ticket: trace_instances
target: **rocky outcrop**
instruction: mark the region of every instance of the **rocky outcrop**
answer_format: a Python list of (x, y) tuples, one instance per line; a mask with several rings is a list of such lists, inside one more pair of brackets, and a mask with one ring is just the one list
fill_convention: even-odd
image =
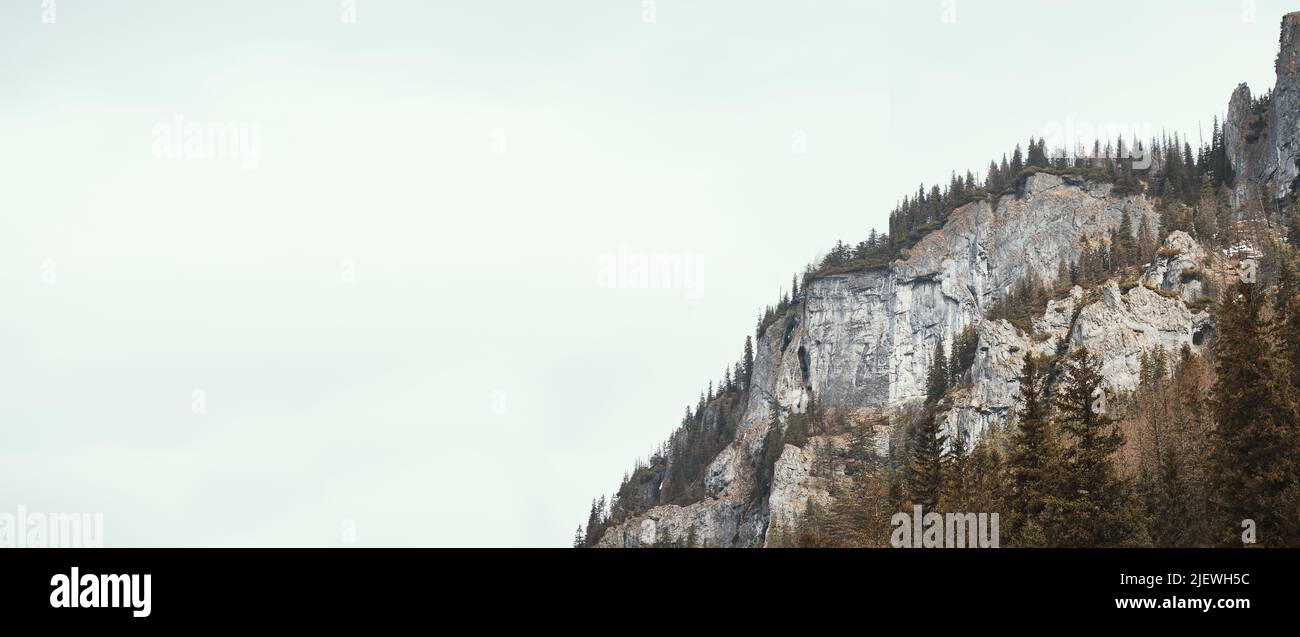
[(1276, 152), (1276, 168), (1274, 198), (1281, 199), (1294, 192), (1300, 175), (1300, 13), (1292, 13), (1284, 16), (1280, 40), (1280, 49), (1275, 68), (1277, 79), (1272, 98), (1272, 146)]
[(1276, 80), (1270, 99), (1252, 97), (1250, 89), (1245, 84), (1239, 85), (1232, 95), (1224, 123), (1224, 141), (1229, 162), (1236, 177), (1232, 197), (1234, 207), (1239, 208), (1249, 202), (1267, 197), (1278, 201), (1294, 194), (1300, 174), (1300, 13), (1290, 13), (1282, 19), (1279, 55), (1275, 64)]
[(775, 538), (793, 531), (799, 518), (811, 502), (825, 507), (831, 500), (825, 479), (814, 476), (815, 451), (830, 439), (818, 437), (809, 440), (809, 444), (802, 448), (786, 444), (774, 467), (773, 482), (768, 500), (769, 520), (768, 526), (770, 530), (765, 539), (765, 545), (771, 545)]
[(1147, 286), (1176, 294), (1184, 301), (1193, 301), (1205, 295), (1205, 286), (1202, 270), (1208, 255), (1194, 239), (1183, 231), (1174, 231), (1168, 236), (1161, 249), (1142, 277), (1141, 282)]
[(1086, 347), (1101, 363), (1101, 370), (1106, 386), (1115, 390), (1130, 390), (1138, 386), (1141, 355), (1159, 347), (1174, 353), (1186, 345), (1197, 351), (1211, 325), (1208, 312), (1193, 313), (1181, 300), (1163, 296), (1141, 285), (1135, 286), (1126, 293), (1122, 293), (1117, 282), (1111, 281), (1103, 287), (1100, 301), (1084, 307), (1071, 332), (1072, 345)]
[(911, 252), (910, 257), (884, 269), (826, 276), (812, 281), (806, 288), (802, 346), (808, 361), (808, 384), (813, 394), (830, 404), (875, 410), (890, 409), (922, 398), (935, 346), (940, 340), (950, 345), (955, 335), (979, 320), (982, 310), (1032, 272), (1045, 282), (1055, 279), (1060, 261), (1075, 262), (1081, 253), (1081, 237), (1094, 244), (1107, 241), (1110, 233), (1128, 215), (1132, 228), (1140, 228), (1143, 220), (1158, 226), (1158, 217), (1144, 196), (1112, 197), (1109, 185), (1086, 182), (1074, 177), (1038, 173), (1027, 179), (1021, 196), (1001, 198), (995, 205), (980, 200), (955, 211), (944, 228), (925, 237)]
[(1275, 155), (1268, 142), (1271, 119), (1271, 109), (1256, 103), (1248, 86), (1244, 83), (1238, 86), (1231, 96), (1223, 125), (1224, 144), (1228, 161), (1235, 177), (1231, 198), (1233, 209), (1240, 209), (1253, 199), (1257, 199), (1262, 192), (1272, 190), (1276, 171)]
[(1018, 408), (1019, 378), (1025, 355), (1046, 356), (1053, 353), (1059, 340), (1067, 336), (1074, 312), (1074, 305), (1082, 299), (1083, 290), (1076, 286), (1067, 298), (1049, 302), (1043, 318), (1036, 322), (1037, 334), (1047, 334), (1045, 339), (1019, 333), (1018, 329), (1004, 320), (984, 321), (978, 327), (979, 342), (970, 374), (971, 386), (958, 390), (954, 396), (952, 408), (940, 417), (945, 430), (950, 436), (960, 431), (977, 439), (991, 427), (1002, 423)]
[(754, 537), (745, 543), (738, 542), (740, 535), (739, 522), (743, 517), (739, 503), (729, 500), (716, 501), (706, 500), (686, 507), (674, 505), (658, 506), (609, 529), (596, 545), (599, 548), (632, 548), (671, 545), (698, 547), (726, 547), (749, 546), (754, 544)]

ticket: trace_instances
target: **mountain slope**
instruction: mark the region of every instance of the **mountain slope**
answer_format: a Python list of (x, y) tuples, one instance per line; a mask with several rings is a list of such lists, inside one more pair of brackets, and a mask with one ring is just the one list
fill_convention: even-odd
[[(1062, 280), (1065, 266), (1083, 263), (1097, 246), (1111, 246), (1125, 232), (1136, 243), (1144, 231), (1169, 225), (1160, 212), (1177, 202), (1162, 201), (1072, 170), (1031, 170), (1011, 193), (976, 200), (953, 210), (942, 227), (929, 233), (887, 266), (820, 274), (806, 280), (800, 297), (759, 331), (747, 387), (702, 405), (701, 426), (726, 429), (725, 410), (741, 409), (732, 438), (706, 466), (701, 498), (686, 504), (657, 504), (654, 494), (663, 488), (667, 469), (637, 471), (632, 486), (643, 496), (587, 544), (604, 547), (675, 545), (722, 547), (765, 546), (796, 523), (808, 503), (827, 504), (844, 463), (818, 472), (819, 447), (842, 457), (851, 443), (846, 429), (789, 444), (788, 422), (812, 409), (831, 410), (858, 423), (917, 407), (926, 401), (929, 376), (939, 346), (953, 344), (972, 328), (978, 340), (960, 386), (949, 391), (937, 408), (939, 423), (950, 439), (965, 434), (975, 438), (1002, 426), (1018, 407), (1020, 365), (1028, 352), (1044, 357), (1084, 346), (1099, 359), (1107, 388), (1119, 394), (1138, 387), (1148, 355), (1184, 348), (1197, 353), (1214, 332), (1208, 296), (1235, 276), (1238, 252), (1208, 249), (1184, 231), (1163, 232), (1158, 254), (1093, 286), (1073, 286)], [(1294, 200), (1300, 163), (1300, 15), (1284, 18), (1277, 81), (1269, 99), (1253, 100), (1244, 84), (1233, 94), (1223, 129), (1228, 158), (1235, 175), (1229, 197), (1238, 220), (1251, 208), (1288, 207)], [(1046, 282), (1058, 290), (1045, 304), (1028, 308), (1029, 326), (990, 317), (990, 310), (1027, 280)]]

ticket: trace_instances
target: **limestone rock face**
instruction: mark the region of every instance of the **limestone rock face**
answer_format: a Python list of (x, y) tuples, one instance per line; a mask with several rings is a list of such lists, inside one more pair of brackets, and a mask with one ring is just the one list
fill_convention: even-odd
[(1039, 173), (1028, 178), (1021, 196), (1001, 198), (995, 207), (983, 200), (955, 210), (947, 224), (918, 243), (907, 260), (897, 261), (889, 268), (821, 277), (807, 285), (802, 340), (799, 344), (808, 362), (808, 383), (813, 394), (829, 404), (868, 409), (889, 409), (924, 398), (926, 377), (937, 341), (950, 345), (957, 334), (979, 320), (981, 311), (1032, 271), (1045, 281), (1054, 281), (1060, 261), (1077, 261), (1081, 250), (1080, 236), (1095, 244), (1105, 241), (1127, 214), (1134, 228), (1140, 228), (1144, 218), (1157, 227), (1158, 217), (1144, 196), (1112, 197), (1109, 186), (1083, 181), (1074, 177)]
[(1193, 301), (1204, 295), (1204, 284), (1200, 272), (1207, 257), (1206, 251), (1184, 231), (1174, 231), (1166, 239), (1160, 252), (1144, 274), (1141, 281), (1144, 285), (1175, 293), (1184, 301)]
[[(957, 393), (951, 410), (941, 416), (948, 434), (953, 435), (957, 429), (977, 437), (1019, 409), (1019, 376), (1025, 355), (1048, 356), (1055, 352), (1062, 339), (1068, 339), (1070, 348), (1085, 347), (1103, 364), (1101, 370), (1109, 389), (1127, 391), (1138, 387), (1141, 355), (1159, 347), (1172, 354), (1185, 345), (1198, 352), (1213, 325), (1208, 311), (1192, 312), (1182, 299), (1164, 296), (1142, 285), (1133, 286), (1127, 293), (1122, 292), (1117, 281), (1112, 280), (1102, 288), (1099, 300), (1083, 306), (1074, 319), (1074, 307), (1085, 301), (1083, 290), (1076, 286), (1066, 298), (1049, 301), (1042, 317), (1034, 322), (1037, 331), (1034, 336), (1023, 335), (1005, 321), (983, 321), (978, 330), (980, 340), (971, 374), (971, 386)], [(1188, 255), (1204, 255), (1203, 248), (1184, 233), (1181, 238), (1171, 237), (1172, 242), (1182, 244)], [(1157, 264), (1153, 264), (1145, 278), (1164, 280)], [(1178, 283), (1184, 293), (1195, 286)], [(1168, 258), (1177, 261), (1181, 254)]]
[[(979, 342), (971, 372), (971, 387), (958, 391), (951, 410), (940, 417), (946, 433), (951, 436), (960, 431), (974, 438), (981, 436), (991, 427), (1002, 424), (1018, 407), (1019, 378), (1025, 355), (1031, 353), (1039, 357), (1053, 352), (1057, 340), (1066, 336), (1068, 325), (1061, 325), (1048, 341), (1035, 342), (1031, 337), (1020, 334), (1016, 328), (1004, 320), (982, 322), (978, 328)], [(1072, 316), (1070, 300), (1061, 305), (1066, 321)], [(1050, 305), (1046, 316), (1054, 317), (1058, 314)]]
[(1270, 101), (1255, 105), (1250, 90), (1245, 84), (1239, 85), (1232, 95), (1224, 125), (1224, 139), (1228, 157), (1236, 178), (1232, 199), (1233, 206), (1239, 208), (1256, 198), (1269, 197), (1275, 200), (1283, 199), (1295, 191), (1300, 173), (1300, 12), (1287, 14), (1282, 21), (1279, 53), (1275, 67), (1276, 81)]
[(1130, 390), (1138, 385), (1141, 354), (1161, 347), (1170, 352), (1177, 352), (1184, 344), (1197, 351), (1211, 326), (1208, 312), (1193, 313), (1180, 299), (1164, 297), (1140, 285), (1123, 294), (1115, 281), (1111, 281), (1103, 288), (1100, 301), (1083, 308), (1071, 334), (1072, 344), (1086, 348), (1101, 361), (1101, 373), (1108, 388)]
[(1275, 150), (1277, 163), (1273, 196), (1279, 200), (1293, 192), (1300, 174), (1300, 13), (1290, 13), (1284, 17), (1280, 42), (1280, 51), (1276, 64), (1277, 82), (1274, 89), (1272, 104), (1272, 146)]
[(737, 502), (722, 500), (705, 500), (688, 506), (667, 505), (655, 507), (643, 514), (609, 529), (596, 545), (599, 548), (633, 548), (669, 544), (688, 546), (693, 536), (696, 547), (731, 547), (752, 545), (754, 539), (750, 537), (748, 543), (739, 542), (741, 531), (737, 526), (740, 519)]
[(814, 437), (806, 450), (792, 445), (786, 445), (774, 468), (773, 482), (768, 502), (770, 531), (765, 542), (770, 543), (774, 536), (792, 530), (810, 501), (824, 506), (830, 503), (829, 491), (812, 474), (814, 459), (812, 450), (819, 444), (820, 439)]
[(1253, 105), (1253, 96), (1248, 86), (1244, 83), (1238, 86), (1231, 96), (1223, 125), (1224, 142), (1228, 160), (1236, 179), (1236, 186), (1232, 192), (1232, 206), (1238, 209), (1249, 200), (1254, 192), (1264, 187), (1260, 185), (1270, 183), (1277, 168), (1274, 155), (1266, 139), (1272, 110), (1257, 111)]

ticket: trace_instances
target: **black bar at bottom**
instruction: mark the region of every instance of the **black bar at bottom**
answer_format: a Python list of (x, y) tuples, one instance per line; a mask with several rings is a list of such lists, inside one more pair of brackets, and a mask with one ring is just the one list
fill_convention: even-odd
[[(1300, 549), (1179, 550), (941, 549), (831, 550), (712, 550), (206, 549), (7, 549), (0, 552), (0, 603), (5, 619), (36, 619), (51, 627), (66, 622), (145, 624), (207, 625), (211, 620), (238, 622), (266, 618), (315, 621), (469, 619), (489, 625), (526, 616), (587, 621), (600, 615), (618, 626), (652, 625), (684, 611), (724, 623), (739, 613), (789, 612), (825, 619), (854, 608), (937, 618), (999, 621), (1025, 613), (1053, 613), (1087, 620), (1229, 622), (1279, 618), (1296, 604), (1293, 583), (1300, 564)], [(58, 575), (70, 581), (73, 570), (104, 594), (104, 575), (149, 575), (148, 617), (136, 617), (144, 605), (119, 599), (119, 607), (71, 608), (69, 590), (58, 596)], [(106, 586), (122, 586), (115, 577)]]

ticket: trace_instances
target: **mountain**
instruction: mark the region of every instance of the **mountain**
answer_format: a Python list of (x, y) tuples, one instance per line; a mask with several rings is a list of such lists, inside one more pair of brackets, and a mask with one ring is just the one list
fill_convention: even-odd
[(1233, 192), (1233, 204), (1238, 207), (1270, 197), (1278, 201), (1294, 195), (1300, 178), (1300, 85), (1296, 82), (1300, 69), (1300, 13), (1290, 13), (1283, 18), (1280, 42), (1280, 50), (1275, 63), (1277, 82), (1270, 92), (1253, 99), (1249, 87), (1243, 83), (1232, 94), (1223, 130), (1232, 168), (1237, 176), (1238, 186)]
[(842, 501), (849, 487), (867, 489), (853, 475), (869, 466), (882, 477), (876, 485), (886, 518), (917, 499), (900, 492), (918, 428), (932, 417), (943, 437), (946, 468), (972, 456), (971, 445), (1005, 445), (1022, 407), (1021, 374), (1026, 354), (1045, 361), (1048, 385), (1064, 383), (1067, 354), (1083, 349), (1091, 354), (1129, 442), (1115, 455), (1116, 472), (1136, 491), (1150, 478), (1142, 462), (1141, 396), (1158, 359), (1162, 388), (1167, 359), (1212, 358), (1217, 322), (1214, 300), (1237, 281), (1247, 259), (1263, 260), (1268, 280), (1282, 290), (1280, 254), (1290, 254), (1282, 237), (1291, 221), (1300, 174), (1300, 12), (1284, 16), (1275, 87), (1258, 98), (1243, 83), (1233, 94), (1214, 144), (1195, 153), (1175, 140), (1132, 141), (1155, 161), (1149, 169), (1125, 158), (1122, 141), (1101, 156), (1047, 155), (1031, 139), (1029, 164), (1021, 166), (1018, 146), (1010, 179), (994, 165), (976, 196), (961, 204), (946, 191), (930, 200), (954, 201), (938, 221), (900, 243), (901, 232), (891, 226), (891, 260), (810, 269), (798, 290), (759, 322), (751, 358), (686, 416), (667, 446), (627, 477), (611, 503), (597, 502), (577, 544), (600, 547), (677, 546), (752, 547), (790, 544), (789, 534)]

